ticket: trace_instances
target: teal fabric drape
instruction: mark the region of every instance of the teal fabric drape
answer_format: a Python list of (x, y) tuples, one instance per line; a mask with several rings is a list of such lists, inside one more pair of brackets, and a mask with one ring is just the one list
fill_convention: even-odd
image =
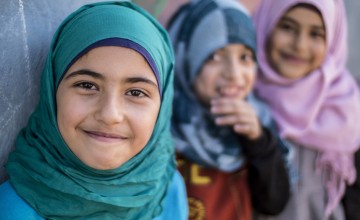
[[(15, 151), (10, 154), (6, 168), (10, 177), (10, 181), (19, 195), (43, 217), (53, 219), (150, 219), (161, 213), (161, 204), (175, 169), (174, 151), (170, 131), (170, 120), (172, 109), (173, 87), (173, 71), (174, 61), (172, 48), (166, 32), (157, 21), (142, 9), (130, 2), (102, 2), (83, 6), (66, 18), (55, 33), (42, 75), (39, 104), (30, 118), (28, 124), (21, 132), (17, 138)], [(56, 90), (66, 69), (81, 51), (98, 41), (111, 38), (120, 38), (129, 40), (142, 46), (152, 57), (158, 70), (162, 94), (161, 106), (157, 121), (151, 139), (141, 152), (120, 167), (112, 170), (96, 170), (82, 163), (71, 151), (65, 143), (57, 127), (56, 118)]]

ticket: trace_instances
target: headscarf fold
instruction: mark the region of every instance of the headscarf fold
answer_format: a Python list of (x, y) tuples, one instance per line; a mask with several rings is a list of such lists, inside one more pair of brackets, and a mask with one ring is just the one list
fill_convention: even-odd
[[(337, 205), (345, 188), (345, 183), (352, 183), (355, 178), (355, 170), (352, 155), (359, 146), (360, 140), (360, 115), (360, 95), (355, 81), (346, 68), (347, 52), (347, 24), (343, 0), (267, 0), (262, 1), (254, 16), (254, 20), (258, 36), (257, 40), (259, 72), (256, 90), (259, 97), (267, 102), (277, 123), (281, 136), (319, 152), (319, 156), (317, 160), (317, 168), (329, 174), (325, 184), (328, 192), (328, 203), (326, 209), (326, 215), (330, 214)], [(301, 3), (312, 5), (320, 11), (325, 25), (326, 33), (326, 43), (327, 51), (323, 63), (319, 68), (314, 70), (307, 76), (298, 80), (289, 80), (280, 76), (272, 69), (266, 56), (266, 45), (271, 32), (281, 17), (290, 8)]]
[[(176, 150), (191, 161), (207, 167), (212, 167), (227, 172), (232, 172), (238, 170), (244, 163), (244, 156), (237, 136), (234, 132), (231, 127), (217, 126), (214, 122), (214, 118), (206, 107), (202, 106), (194, 93), (193, 84), (197, 75), (208, 58), (217, 50), (233, 43), (239, 43), (245, 45), (255, 52), (256, 50), (255, 30), (252, 23), (251, 18), (245, 8), (239, 2), (228, 0), (203, 0), (201, 1), (194, 1), (184, 5), (170, 21), (169, 33), (174, 46), (176, 60), (175, 73), (175, 85), (174, 108), (172, 130), (175, 141)], [(270, 124), (271, 120), (270, 115), (265, 106), (261, 103), (253, 96), (249, 96), (248, 100), (256, 110), (263, 124)]]
[[(160, 204), (163, 200), (175, 169), (174, 150), (170, 130), (170, 120), (172, 109), (173, 87), (173, 75), (174, 59), (171, 44), (166, 32), (157, 21), (141, 8), (129, 2), (103, 2), (85, 5), (67, 17), (60, 26), (54, 36), (41, 79), (40, 98), (39, 104), (30, 118), (27, 126), (21, 132), (17, 138), (15, 151), (10, 154), (6, 167), (12, 184), (19, 195), (42, 217), (53, 219), (151, 219), (161, 213), (162, 209)], [(73, 154), (62, 138), (57, 126), (56, 113), (56, 90), (66, 70), (85, 49), (109, 39), (119, 39), (123, 42), (132, 42), (127, 47), (134, 50), (133, 45), (138, 45), (147, 56), (147, 61), (152, 58), (153, 64), (149, 63), (158, 79), (160, 93), (162, 97), (159, 114), (151, 137), (144, 149), (128, 161), (119, 167), (111, 170), (96, 170), (86, 165)]]

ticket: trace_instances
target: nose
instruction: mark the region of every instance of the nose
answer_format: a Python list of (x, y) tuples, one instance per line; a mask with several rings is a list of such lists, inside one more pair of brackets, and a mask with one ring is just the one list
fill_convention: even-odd
[(299, 32), (295, 38), (294, 43), (295, 50), (296, 48), (299, 52), (300, 51), (304, 50), (307, 46), (308, 42), (307, 42), (308, 40), (306, 34), (301, 32), (300, 34)]
[(98, 103), (98, 106), (96, 106), (96, 111), (94, 116), (96, 120), (108, 125), (116, 124), (122, 122), (125, 118), (124, 102), (119, 95), (113, 94), (102, 94)]
[(224, 71), (224, 77), (226, 80), (235, 82), (240, 85), (242, 85), (245, 83), (245, 79), (244, 74), (245, 68), (242, 66), (237, 57), (235, 57), (231, 59), (225, 64), (223, 71)]

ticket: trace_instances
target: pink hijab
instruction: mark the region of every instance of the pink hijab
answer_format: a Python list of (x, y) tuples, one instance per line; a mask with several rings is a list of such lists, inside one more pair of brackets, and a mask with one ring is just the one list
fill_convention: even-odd
[[(319, 152), (317, 160), (317, 168), (326, 174), (326, 186), (328, 194), (328, 202), (325, 212), (329, 216), (340, 200), (345, 189), (346, 183), (351, 183), (355, 180), (356, 172), (354, 167), (352, 154), (356, 151), (360, 144), (360, 95), (355, 81), (346, 68), (347, 54), (347, 24), (344, 5), (342, 0), (263, 0), (255, 13), (254, 18), (258, 36), (257, 40), (259, 72), (256, 92), (270, 107), (278, 126), (281, 136)], [(322, 65), (313, 71), (305, 78), (298, 80), (289, 80), (281, 77), (271, 68), (266, 57), (266, 47), (267, 39), (277, 22), (286, 11), (299, 3), (305, 3), (315, 6), (322, 14), (326, 29), (326, 38), (327, 52)]]

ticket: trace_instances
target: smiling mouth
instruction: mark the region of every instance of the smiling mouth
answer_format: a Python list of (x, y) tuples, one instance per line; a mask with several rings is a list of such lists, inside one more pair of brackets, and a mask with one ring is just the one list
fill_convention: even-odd
[(223, 86), (218, 89), (218, 90), (221, 96), (226, 97), (235, 97), (239, 95), (243, 92), (243, 88), (242, 90), (239, 86)]
[(286, 61), (295, 65), (303, 65), (306, 61), (306, 59), (301, 58), (297, 56), (289, 55), (291, 54), (282, 53), (281, 55)]
[(107, 133), (95, 131), (88, 131), (84, 130), (85, 133), (92, 138), (102, 142), (115, 142), (125, 140), (129, 138), (116, 134)]

